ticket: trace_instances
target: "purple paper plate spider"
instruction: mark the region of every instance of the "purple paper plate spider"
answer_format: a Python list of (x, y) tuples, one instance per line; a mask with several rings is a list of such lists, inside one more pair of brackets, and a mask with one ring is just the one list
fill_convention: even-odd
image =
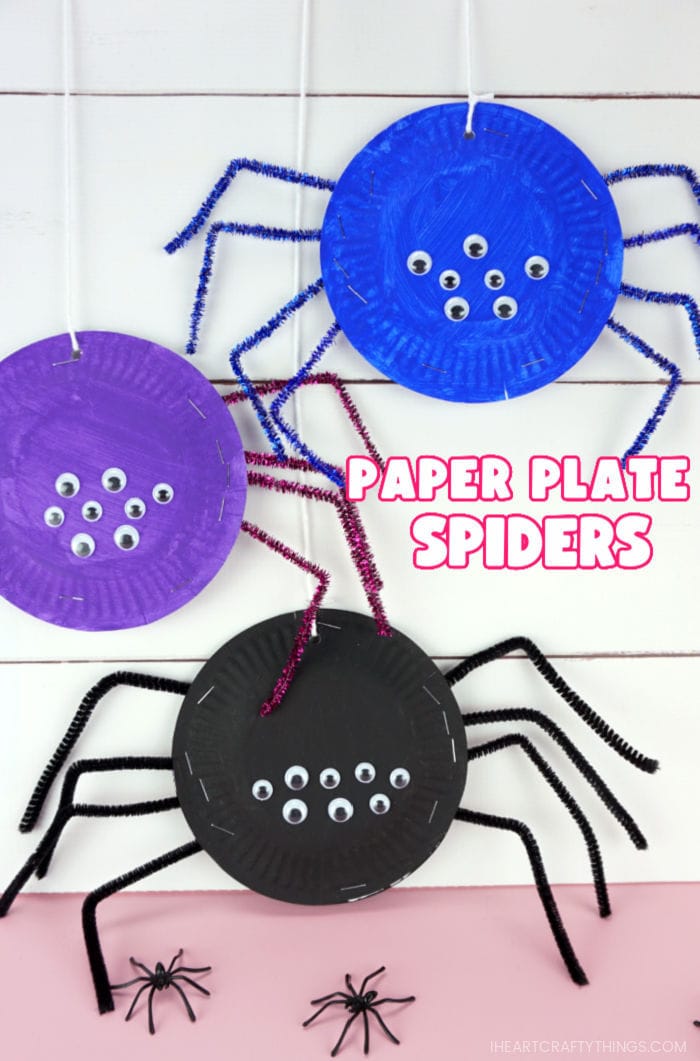
[[(4, 916), (32, 874), (45, 875), (65, 826), (74, 818), (113, 818), (181, 810), (192, 832), (193, 840), (127, 872), (88, 894), (82, 909), (83, 930), (100, 1013), (115, 1008), (97, 928), (97, 908), (104, 899), (161, 869), (204, 851), (238, 882), (270, 898), (311, 905), (350, 903), (377, 894), (407, 877), (434, 852), (455, 820), (511, 833), (523, 844), (557, 948), (573, 981), (582, 985), (588, 981), (562, 922), (535, 836), (522, 820), (472, 810), (462, 804), (468, 764), (514, 746), (524, 753), (568, 811), (581, 834), (588, 855), (599, 914), (607, 917), (610, 908), (599, 844), (584, 810), (529, 737), (517, 730), (471, 746), (465, 737), (470, 726), (504, 722), (531, 723), (551, 738), (640, 850), (647, 843), (635, 821), (563, 729), (541, 711), (522, 708), (462, 711), (453, 690), (473, 670), (519, 649), (580, 719), (628, 763), (651, 774), (658, 764), (631, 747), (573, 690), (529, 639), (517, 636), (470, 655), (445, 673), (412, 640), (386, 624), (369, 546), (364, 536), (348, 534), (352, 555), (373, 605), (374, 619), (347, 611), (323, 609), (316, 613), (317, 638), (308, 637), (311, 610), (318, 607), (325, 583), (318, 568), (319, 588), (301, 623), (297, 614), (278, 615), (242, 632), (217, 651), (191, 682), (121, 671), (107, 675), (87, 693), (32, 793), (19, 827), (24, 833), (34, 828), (49, 792), (99, 702), (119, 684), (181, 695), (170, 756), (127, 756), (73, 761), (66, 771), (58, 809), (45, 835), (0, 898), (0, 916)], [(174, 797), (121, 804), (85, 803), (76, 800), (76, 787), (84, 774), (161, 769), (174, 775)]]
[[(342, 330), (357, 351), (393, 380), (420, 392), (453, 401), (480, 402), (516, 397), (557, 379), (589, 350), (605, 326), (670, 377), (662, 397), (624, 454), (623, 461), (644, 449), (682, 380), (677, 366), (611, 316), (618, 297), (681, 307), (686, 313), (700, 355), (700, 312), (690, 294), (642, 289), (622, 281), (623, 250), (688, 235), (698, 242), (700, 228), (694, 220), (624, 239), (609, 188), (628, 179), (676, 176), (687, 181), (696, 203), (700, 203), (700, 181), (689, 167), (678, 164), (638, 165), (602, 175), (572, 142), (548, 124), (520, 110), (494, 103), (481, 103), (475, 111), (472, 135), (465, 135), (466, 103), (435, 106), (407, 115), (378, 134), (353, 158), (338, 181), (243, 157), (233, 159), (193, 217), (164, 249), (174, 254), (209, 223), (186, 351), (196, 352), (219, 239), (225, 234), (277, 241), (320, 243), (321, 274), (230, 351), (230, 365), (255, 407), (274, 450), (281, 456), (281, 437), (286, 437), (316, 466), (330, 473), (326, 463), (296, 438), (281, 414), (285, 403)], [(285, 229), (209, 218), (237, 175), (246, 172), (331, 193), (321, 229)], [(335, 319), (308, 359), (266, 411), (242, 365), (244, 357), (324, 289)]]
[[(358, 519), (334, 487), (325, 490), (273, 479), (272, 471), (304, 467), (276, 454), (246, 453), (231, 414), (214, 386), (185, 359), (154, 343), (121, 333), (79, 332), (80, 354), (72, 357), (69, 336), (58, 335), (23, 348), (0, 362), (0, 390), (2, 490), (0, 494), (0, 594), (12, 603), (47, 622), (82, 630), (124, 629), (151, 622), (178, 609), (200, 592), (220, 570), (241, 530), (301, 567), (307, 564), (272, 535), (243, 518), (248, 484), (335, 504), (347, 535), (362, 535)], [(364, 448), (380, 460), (347, 390), (332, 374), (318, 374), (304, 382), (333, 387)], [(284, 386), (274, 381), (259, 388), (255, 400)], [(234, 393), (225, 399), (232, 405), (246, 396)]]

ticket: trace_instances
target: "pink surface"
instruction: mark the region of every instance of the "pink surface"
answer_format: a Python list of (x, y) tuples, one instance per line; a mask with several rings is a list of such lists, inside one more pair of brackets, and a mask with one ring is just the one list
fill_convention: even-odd
[[(185, 947), (185, 964), (214, 966), (205, 982), (213, 997), (192, 997), (199, 1021), (191, 1025), (172, 990), (156, 997), (156, 1038), (149, 1037), (143, 1004), (128, 1025), (123, 1021), (133, 989), (117, 994), (117, 1012), (98, 1017), (80, 932), (80, 896), (21, 896), (0, 928), (1, 1049), (8, 1061), (97, 1057), (102, 1061), (153, 1059), (230, 1061), (311, 1061), (327, 1057), (342, 1027), (342, 1015), (331, 1010), (305, 1031), (300, 1022), (312, 1013), (309, 999), (341, 988), (345, 971), (360, 977), (383, 963), (389, 968), (379, 983), (384, 994), (416, 994), (414, 1005), (382, 1008), (388, 1024), (403, 1043), (399, 1049), (374, 1030), (370, 1056), (398, 1061), (472, 1061), (501, 1056), (605, 1056), (624, 1052), (672, 1054), (700, 1055), (700, 1032), (691, 1022), (700, 1015), (699, 884), (613, 886), (613, 916), (605, 922), (595, 916), (591, 889), (560, 886), (556, 892), (568, 929), (592, 984), (580, 989), (567, 980), (533, 888), (398, 890), (353, 906), (311, 909), (285, 905), (249, 893), (123, 894), (104, 903), (99, 922), (112, 981), (130, 979), (129, 954), (151, 966)], [(361, 1028), (354, 1026), (338, 1057), (361, 1057)]]

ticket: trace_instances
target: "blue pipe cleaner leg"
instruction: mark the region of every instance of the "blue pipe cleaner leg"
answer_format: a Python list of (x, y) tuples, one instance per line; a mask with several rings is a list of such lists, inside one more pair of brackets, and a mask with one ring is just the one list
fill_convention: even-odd
[(315, 469), (325, 475), (340, 488), (344, 489), (344, 478), (334, 466), (324, 461), (300, 439), (295, 429), (281, 417), (280, 409), (308, 377), (315, 366), (335, 340), (340, 331), (340, 326), (335, 319), (308, 359), (285, 385), (271, 404), (270, 414), (279, 431), (291, 444), (299, 452), (313, 465)]
[(263, 430), (276, 455), (280, 460), (286, 457), (284, 446), (275, 429), (267, 411), (251, 380), (242, 367), (242, 356), (266, 340), (299, 309), (318, 294), (323, 288), (323, 279), (319, 277), (291, 299), (261, 327), (234, 347), (230, 354), (230, 363), (236, 378), (253, 407)]
[(183, 247), (203, 227), (219, 200), (227, 190), (231, 183), (240, 172), (247, 171), (269, 178), (322, 190), (333, 191), (336, 182), (285, 167), (245, 158), (236, 158), (229, 163), (225, 171), (189, 222), (165, 247), (167, 253), (172, 254)]
[(624, 239), (623, 244), (625, 248), (638, 247), (684, 235), (691, 235), (699, 245), (700, 243), (700, 223), (686, 222), (647, 233), (643, 232)]
[(626, 180), (656, 176), (664, 177), (671, 176), (679, 176), (687, 181), (696, 200), (700, 205), (700, 181), (694, 171), (688, 166), (684, 164), (643, 164), (615, 170), (603, 175), (605, 182), (609, 186)]
[(622, 458), (622, 466), (625, 467), (629, 457), (637, 455), (644, 448), (666, 412), (682, 380), (679, 368), (672, 362), (657, 352), (639, 336), (629, 330), (611, 317), (607, 322), (607, 326), (625, 342), (669, 374), (670, 380), (661, 399), (630, 447), (625, 452)]
[(698, 357), (700, 357), (700, 310), (694, 298), (688, 294), (680, 292), (660, 292), (637, 287), (623, 283), (620, 290), (622, 296), (638, 301), (666, 305), (674, 305), (682, 307), (688, 316)]
[(195, 354), (199, 338), (199, 334), (214, 263), (216, 247), (219, 236), (224, 233), (280, 242), (320, 242), (321, 229), (287, 229), (233, 222), (214, 222), (207, 233), (202, 264), (199, 275), (197, 289), (190, 319), (190, 328), (186, 351), (190, 356)]

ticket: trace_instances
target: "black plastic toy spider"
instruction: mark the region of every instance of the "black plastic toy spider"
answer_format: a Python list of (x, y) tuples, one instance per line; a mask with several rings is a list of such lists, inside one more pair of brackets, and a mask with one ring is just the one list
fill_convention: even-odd
[(311, 1005), (322, 1007), (302, 1024), (307, 1027), (328, 1008), (335, 1005), (342, 1005), (350, 1014), (336, 1043), (329, 1056), (335, 1057), (339, 1051), (349, 1029), (358, 1016), (362, 1014), (364, 1025), (364, 1044), (363, 1051), (366, 1056), (369, 1052), (369, 1022), (367, 1014), (371, 1013), (389, 1039), (398, 1046), (400, 1042), (387, 1026), (378, 1011), (378, 1007), (386, 1003), (410, 1003), (416, 1000), (414, 995), (401, 998), (385, 998), (377, 999), (378, 992), (374, 989), (366, 990), (368, 982), (385, 971), (384, 965), (365, 977), (358, 992), (353, 986), (349, 972), (345, 977), (347, 992), (338, 991), (311, 1001)]
[(137, 983), (143, 984), (137, 991), (125, 1018), (126, 1022), (130, 1019), (141, 996), (150, 986), (148, 998), (148, 1022), (150, 1035), (156, 1032), (153, 1016), (153, 1000), (155, 993), (173, 987), (181, 997), (190, 1020), (195, 1023), (196, 1016), (183, 989), (177, 981), (184, 982), (208, 997), (211, 993), (185, 973), (205, 973), (211, 971), (211, 967), (198, 967), (174, 966), (182, 956), (184, 950), (180, 949), (172, 959), (167, 969), (159, 961), (156, 965), (155, 972), (133, 957), (129, 959), (134, 968), (141, 969), (145, 974), (123, 983), (111, 985), (112, 990), (125, 988)]

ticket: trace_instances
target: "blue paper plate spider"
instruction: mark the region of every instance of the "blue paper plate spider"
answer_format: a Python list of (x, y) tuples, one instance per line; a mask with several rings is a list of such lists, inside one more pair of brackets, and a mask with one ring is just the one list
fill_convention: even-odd
[[(600, 175), (586, 155), (556, 129), (526, 112), (498, 104), (481, 104), (475, 113), (472, 135), (465, 135), (465, 104), (438, 105), (407, 115), (377, 135), (352, 160), (337, 182), (276, 165), (239, 157), (232, 160), (192, 219), (165, 247), (169, 254), (181, 249), (210, 221), (212, 212), (237, 175), (243, 171), (331, 193), (322, 229), (288, 229), (216, 220), (208, 227), (186, 352), (196, 352), (219, 239), (224, 234), (279, 241), (320, 243), (321, 276), (305, 287), (230, 352), (231, 367), (253, 404), (274, 451), (281, 454), (283, 437), (333, 479), (336, 472), (300, 440), (281, 414), (284, 404), (342, 331), (364, 357), (395, 381), (420, 392), (451, 401), (486, 402), (523, 395), (560, 377), (586, 353), (606, 326), (670, 377), (662, 397), (622, 458), (641, 452), (659, 423), (681, 381), (679, 367), (610, 315), (618, 297), (679, 306), (687, 313), (700, 355), (700, 311), (690, 294), (642, 289), (622, 282), (623, 250), (688, 235), (700, 242), (700, 227), (695, 221), (623, 238), (610, 186), (643, 177), (682, 177), (700, 204), (700, 181), (688, 166), (677, 164), (639, 165)], [(242, 362), (244, 357), (324, 289), (335, 318), (316, 348), (267, 409), (256, 395)]]

